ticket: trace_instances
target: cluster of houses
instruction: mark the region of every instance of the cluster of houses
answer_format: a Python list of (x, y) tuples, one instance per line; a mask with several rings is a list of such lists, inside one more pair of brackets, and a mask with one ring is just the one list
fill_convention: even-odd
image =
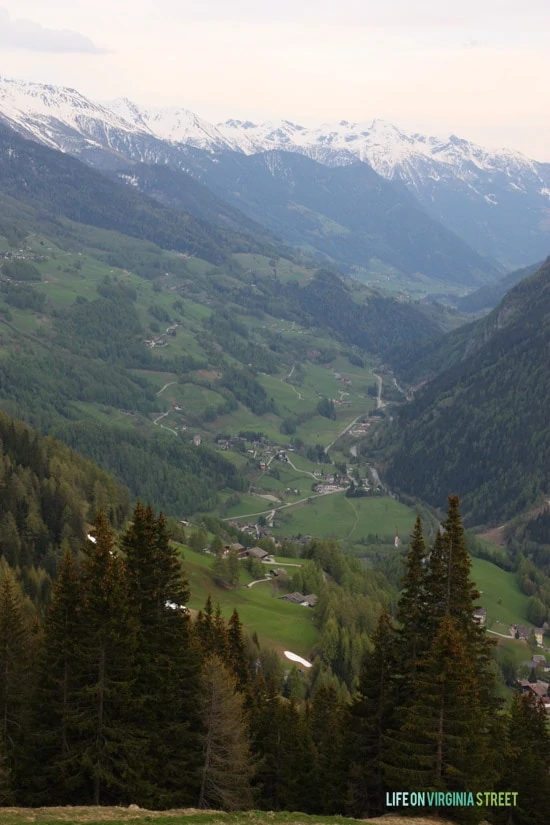
[(256, 559), (262, 562), (270, 563), (275, 561), (271, 554), (259, 547), (247, 548), (237, 542), (231, 544), (225, 545), (223, 549), (223, 554), (227, 555), (232, 551), (237, 552), (239, 559), (243, 560), (246, 559)]
[(543, 647), (543, 639), (546, 626), (539, 628), (533, 628), (521, 625), (515, 624), (509, 628), (510, 635), (517, 639), (524, 640), (529, 640), (533, 634), (536, 643), (539, 647)]
[(333, 373), (333, 377), (337, 380), (346, 385), (350, 385), (352, 384), (352, 380), (351, 379), (342, 377), (341, 373), (340, 373), (336, 371), (334, 372)]

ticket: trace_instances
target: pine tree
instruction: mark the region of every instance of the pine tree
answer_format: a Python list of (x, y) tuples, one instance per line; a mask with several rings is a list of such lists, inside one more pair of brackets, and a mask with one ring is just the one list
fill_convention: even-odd
[(405, 561), (406, 573), (403, 582), (403, 589), (400, 595), (397, 614), (397, 619), (399, 626), (397, 634), (397, 643), (400, 666), (405, 672), (414, 671), (418, 658), (426, 648), (427, 629), (426, 602), (427, 598), (426, 589), (426, 572), (427, 550), (424, 538), (422, 520), (418, 514)]
[(3, 771), (7, 788), (9, 777), (13, 777), (16, 765), (17, 750), (20, 744), (29, 688), (29, 658), (31, 646), (30, 632), (24, 613), (23, 601), (15, 578), (10, 568), (5, 568), (0, 586), (0, 741), (2, 748)]
[(228, 622), (228, 651), (230, 666), (237, 680), (237, 687), (241, 692), (245, 693), (250, 689), (251, 676), (247, 658), (245, 642), (243, 637), (242, 624), (238, 613), (235, 608)]
[(225, 810), (241, 810), (249, 808), (252, 803), (251, 781), (254, 769), (252, 759), (243, 697), (237, 690), (236, 680), (219, 657), (213, 656), (205, 662), (202, 680), (203, 760), (202, 777), (199, 799), (199, 808), (221, 808)]
[(137, 634), (139, 673), (134, 688), (136, 696), (141, 698), (141, 705), (136, 720), (147, 739), (146, 758), (142, 761), (141, 790), (143, 801), (155, 807), (178, 807), (196, 803), (200, 787), (201, 733), (199, 694), (201, 658), (186, 607), (190, 591), (176, 548), (170, 541), (166, 524), (162, 515), (156, 518), (152, 509), (138, 504), (135, 509), (132, 523), (122, 538), (122, 547), (125, 554), (131, 612), (137, 623)]
[(309, 723), (315, 751), (315, 763), (316, 798), (317, 802), (316, 813), (329, 814), (343, 814), (346, 809), (346, 797), (348, 770), (348, 761), (346, 755), (344, 728), (344, 707), (334, 687), (320, 686), (311, 705), (309, 716)]
[[(479, 699), (478, 676), (465, 639), (458, 627), (456, 621), (447, 615), (440, 623), (438, 632), (429, 650), (420, 660), (411, 681), (412, 703), (404, 708), (397, 709), (403, 715), (398, 734), (388, 734), (386, 738), (390, 759), (385, 762), (385, 775), (390, 789), (400, 790), (451, 791), (469, 791), (486, 790), (490, 785), (490, 772), (488, 768), (489, 744), (487, 740), (485, 715)], [(481, 809), (453, 809), (449, 815), (461, 822), (476, 822), (482, 815)]]
[(497, 825), (545, 825), (548, 821), (548, 800), (550, 800), (550, 733), (548, 729), (547, 715), (542, 702), (531, 693), (521, 696), (515, 692), (512, 702), (508, 725), (505, 769), (500, 786), (501, 790), (517, 792), (517, 807), (510, 809), (495, 809), (494, 814)]
[(358, 694), (350, 707), (347, 719), (347, 743), (350, 765), (348, 803), (350, 811), (355, 816), (376, 816), (384, 810), (384, 798), (385, 784), (383, 772), (387, 742), (386, 736), (393, 718), (396, 694), (393, 676), (395, 672), (395, 631), (387, 613), (383, 611), (373, 637), (373, 651), (365, 657), (360, 673)]
[(137, 674), (137, 624), (130, 610), (127, 582), (122, 560), (115, 548), (113, 533), (104, 514), (99, 512), (94, 525), (95, 543), (87, 540), (80, 584), (81, 604), (81, 622), (79, 626), (78, 653), (76, 664), (78, 685), (75, 706), (70, 714), (67, 734), (72, 743), (63, 768), (74, 784), (80, 783), (80, 799), (98, 805), (110, 801), (129, 801), (135, 792), (139, 765), (143, 756), (143, 740), (135, 723), (136, 704), (134, 685)]
[(39, 675), (33, 701), (32, 734), (29, 743), (30, 756), (34, 765), (32, 772), (34, 780), (30, 798), (45, 804), (65, 804), (78, 802), (78, 797), (73, 796), (69, 779), (66, 775), (67, 762), (71, 749), (70, 725), (77, 699), (77, 663), (80, 640), (80, 614), (81, 600), (79, 588), (79, 579), (70, 551), (66, 551), (55, 586), (51, 605), (46, 616), (43, 651), (38, 667)]
[(196, 620), (195, 626), (201, 648), (205, 656), (212, 654), (215, 650), (216, 645), (215, 640), (214, 615), (214, 610), (211, 597), (209, 593), (203, 610), (199, 611)]

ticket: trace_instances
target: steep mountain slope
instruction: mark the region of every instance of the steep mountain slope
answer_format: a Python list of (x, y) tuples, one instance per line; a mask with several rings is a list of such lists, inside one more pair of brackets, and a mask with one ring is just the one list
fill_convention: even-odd
[(264, 251), (265, 245), (251, 236), (240, 235), (221, 229), (188, 214), (182, 215), (164, 208), (155, 200), (141, 194), (133, 188), (107, 179), (84, 164), (66, 155), (25, 139), (12, 129), (0, 123), (0, 187), (3, 194), (23, 201), (41, 205), (46, 219), (55, 219), (62, 216), (77, 222), (120, 232), (130, 236), (150, 241), (162, 247), (198, 256), (215, 263), (225, 260), (229, 251)]
[(148, 164), (137, 163), (105, 173), (108, 177), (133, 187), (149, 197), (153, 198), (172, 210), (187, 213), (196, 218), (237, 233), (250, 233), (275, 243), (280, 243), (264, 226), (247, 216), (243, 212), (216, 195), (207, 187), (187, 173), (175, 167), (162, 164)]
[(513, 288), (490, 315), (456, 334), (462, 335), (463, 357), (419, 391), (414, 401), (402, 409), (399, 422), (403, 437), (388, 472), (390, 482), (402, 490), (421, 497), (440, 507), (445, 503), (442, 491), (453, 490), (461, 494), (470, 523), (497, 523), (516, 514), (536, 500), (537, 496), (550, 490), (550, 473), (547, 459), (550, 448), (550, 373), (547, 366), (550, 353), (550, 262), (549, 258), (539, 271)]
[(216, 157), (197, 152), (188, 154), (187, 163), (190, 171), (217, 194), (232, 203), (249, 216), (258, 220), (286, 241), (321, 253), (347, 267), (376, 268), (379, 261), (409, 275), (422, 274), (443, 282), (466, 285), (486, 282), (497, 277), (498, 269), (471, 250), (456, 236), (431, 219), (406, 191), (397, 189), (383, 179), (365, 164), (330, 168), (294, 153), (276, 152), (247, 156), (230, 152)]
[(456, 300), (456, 306), (461, 312), (470, 313), (476, 313), (485, 311), (491, 309), (496, 306), (499, 302), (510, 289), (522, 280), (532, 275), (542, 267), (542, 261), (511, 272), (494, 284), (488, 284), (483, 286), (466, 296), (461, 297)]
[[(249, 158), (253, 146), (244, 147), (186, 110), (146, 110), (126, 100), (114, 101), (112, 111), (87, 100), (71, 89), (57, 89), (14, 81), (0, 81), (0, 117), (26, 135), (74, 155), (101, 170), (121, 171), (123, 181), (135, 185), (138, 179), (128, 167), (128, 163), (156, 164), (192, 173), (222, 197), (290, 242), (334, 259), (338, 264), (376, 272), (392, 267), (405, 274), (419, 274), (458, 285), (473, 285), (495, 278), (499, 271), (427, 216), (401, 184), (395, 188), (349, 153), (338, 162), (355, 162), (354, 171), (320, 166), (297, 155), (282, 160), (281, 153)], [(151, 193), (163, 202), (176, 205), (176, 184), (163, 175), (164, 186), (158, 179)], [(322, 163), (329, 162), (324, 150), (309, 153)], [(180, 203), (189, 205), (189, 199), (183, 196)], [(300, 131), (289, 123), (286, 130)], [(294, 143), (281, 139), (283, 147)], [(150, 175), (143, 187), (151, 187)]]
[(124, 161), (169, 164), (185, 170), (187, 153), (191, 147), (213, 155), (232, 150), (247, 155), (277, 150), (298, 152), (328, 166), (348, 165), (363, 160), (385, 178), (405, 185), (435, 220), (440, 221), (481, 254), (498, 260), (508, 268), (522, 266), (534, 258), (547, 256), (550, 246), (550, 164), (533, 161), (516, 151), (487, 149), (453, 135), (443, 138), (408, 133), (380, 120), (358, 123), (343, 121), (310, 129), (288, 121), (258, 124), (233, 120), (214, 126), (184, 108), (156, 108), (140, 106), (124, 98), (101, 105), (87, 99), (74, 90), (0, 78), (0, 118), (27, 136), (70, 153), (97, 167), (115, 169)]
[(517, 152), (504, 149), (490, 150), (453, 135), (443, 138), (407, 133), (384, 121), (376, 120), (366, 123), (342, 122), (309, 129), (284, 121), (278, 124), (255, 124), (233, 120), (219, 125), (220, 132), (246, 153), (281, 149), (300, 152), (328, 165), (346, 165), (357, 159), (366, 162), (385, 178), (404, 183), (431, 215), (458, 234), (482, 254), (499, 260), (508, 267), (523, 265), (534, 257), (547, 255), (550, 250), (550, 165), (536, 162)]

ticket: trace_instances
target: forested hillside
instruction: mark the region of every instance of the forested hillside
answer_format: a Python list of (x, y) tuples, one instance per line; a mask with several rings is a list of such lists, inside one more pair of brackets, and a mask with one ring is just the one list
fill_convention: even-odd
[(542, 261), (538, 263), (512, 271), (494, 284), (488, 284), (483, 286), (466, 296), (457, 299), (456, 304), (460, 311), (470, 313), (476, 313), (492, 309), (504, 296), (510, 289), (522, 280), (534, 274), (541, 267)]
[(236, 251), (270, 252), (275, 250), (267, 241), (259, 240), (250, 233), (239, 234), (190, 215), (172, 211), (162, 206), (155, 200), (139, 193), (135, 189), (107, 179), (78, 160), (23, 138), (4, 124), (0, 124), (0, 190), (3, 195), (19, 200), (37, 210), (44, 227), (62, 217), (84, 224), (116, 231), (129, 236), (153, 242), (164, 248), (198, 256), (213, 263), (227, 261), (228, 253)]
[(89, 526), (100, 509), (104, 509), (114, 527), (121, 528), (129, 514), (131, 503), (129, 492), (98, 467), (61, 443), (0, 412), (0, 474), (2, 494), (0, 498), (0, 557), (10, 566), (17, 569), (22, 580), (25, 592), (41, 610), (49, 599), (52, 579), (56, 574), (61, 553), (69, 550), (76, 552), (83, 542)]
[[(461, 490), (468, 521), (472, 524), (497, 523), (516, 514), (550, 489), (550, 478), (547, 459), (550, 448), (550, 413), (547, 400), (550, 392), (548, 364), (550, 341), (550, 258), (535, 275), (517, 285), (488, 317), (454, 334), (454, 340), (460, 339), (463, 347), (462, 358), (419, 391), (414, 401), (402, 408), (399, 418), (401, 439), (388, 473), (389, 482), (402, 490), (421, 497), (437, 506), (443, 506), (442, 490)], [(442, 351), (450, 342), (443, 340)]]

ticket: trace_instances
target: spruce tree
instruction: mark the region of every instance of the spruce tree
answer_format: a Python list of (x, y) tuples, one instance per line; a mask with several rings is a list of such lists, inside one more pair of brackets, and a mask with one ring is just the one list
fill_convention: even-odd
[(238, 689), (245, 694), (250, 689), (251, 676), (247, 658), (245, 642), (243, 636), (242, 624), (238, 613), (235, 608), (228, 622), (228, 651), (230, 666), (237, 680)]
[(152, 508), (137, 504), (132, 523), (122, 538), (121, 545), (125, 555), (131, 613), (137, 624), (137, 637), (139, 672), (134, 688), (139, 710), (136, 720), (147, 740), (146, 756), (142, 763), (141, 786), (142, 799), (147, 804), (158, 808), (177, 807), (196, 803), (200, 789), (201, 731), (199, 689), (201, 659), (186, 606), (189, 596), (188, 582), (184, 574), (176, 546), (171, 544), (164, 516), (156, 518)]
[(403, 589), (400, 595), (397, 613), (397, 619), (399, 627), (397, 634), (397, 644), (400, 666), (405, 672), (414, 671), (418, 658), (426, 648), (427, 628), (426, 602), (427, 598), (426, 589), (426, 572), (427, 550), (423, 532), (423, 527), (420, 515), (418, 515), (414, 527), (408, 552), (404, 562), (406, 571), (403, 581)]
[(346, 809), (347, 780), (349, 771), (344, 732), (345, 709), (334, 687), (321, 686), (316, 693), (310, 708), (309, 722), (315, 755), (314, 772), (316, 788), (315, 796), (317, 804), (314, 812), (324, 814), (343, 814)]
[(500, 785), (500, 789), (517, 793), (517, 806), (510, 809), (494, 809), (495, 822), (499, 825), (545, 825), (548, 821), (548, 805), (550, 798), (550, 735), (547, 716), (543, 703), (531, 693), (521, 696), (515, 692), (512, 702), (508, 724), (505, 768)]
[(395, 632), (387, 613), (383, 611), (373, 637), (373, 651), (365, 657), (360, 673), (358, 693), (350, 707), (347, 719), (347, 746), (349, 757), (349, 781), (348, 804), (350, 812), (355, 816), (365, 817), (379, 815), (384, 809), (385, 782), (383, 772), (387, 742), (386, 736), (392, 721), (396, 695), (394, 677), (395, 671)]
[(7, 567), (3, 572), (3, 578), (0, 584), (0, 739), (2, 766), (2, 772), (7, 790), (11, 781), (17, 783), (16, 770), (29, 690), (31, 637), (28, 624), (24, 613), (23, 600), (14, 573)]
[[(390, 789), (416, 791), (470, 791), (485, 790), (491, 786), (491, 772), (487, 763), (490, 750), (487, 738), (485, 714), (480, 702), (477, 673), (465, 639), (453, 618), (446, 616), (441, 620), (437, 634), (428, 651), (419, 661), (410, 683), (411, 703), (397, 712), (402, 715), (400, 730), (387, 734), (386, 739), (389, 758), (384, 763), (386, 781)], [(477, 822), (482, 816), (482, 810), (477, 808), (457, 808), (445, 814), (462, 822)]]
[(65, 774), (79, 791), (80, 801), (95, 804), (130, 802), (136, 791), (138, 769), (144, 754), (144, 742), (135, 721), (137, 713), (134, 687), (137, 674), (137, 623), (130, 609), (127, 580), (122, 560), (115, 547), (113, 534), (106, 516), (101, 512), (97, 515), (94, 527), (95, 542), (86, 541), (80, 586), (81, 614), (76, 662), (78, 687), (74, 706), (70, 714), (67, 734), (72, 744), (64, 764)]
[(69, 549), (61, 562), (52, 600), (45, 622), (43, 651), (38, 666), (39, 676), (35, 690), (28, 755), (34, 765), (32, 772), (34, 779), (29, 797), (33, 803), (57, 805), (79, 802), (67, 774), (67, 763), (71, 749), (71, 734), (70, 727), (77, 698), (77, 664), (80, 641), (80, 616), (81, 600), (78, 574)]

